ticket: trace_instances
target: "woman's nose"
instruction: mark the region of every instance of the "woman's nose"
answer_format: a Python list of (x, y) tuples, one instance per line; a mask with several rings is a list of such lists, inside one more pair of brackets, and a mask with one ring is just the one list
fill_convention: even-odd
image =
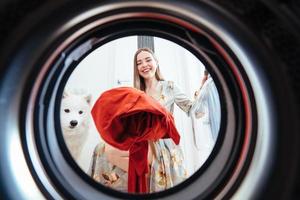
[(146, 67), (147, 65), (147, 63), (143, 61), (141, 64), (142, 68)]

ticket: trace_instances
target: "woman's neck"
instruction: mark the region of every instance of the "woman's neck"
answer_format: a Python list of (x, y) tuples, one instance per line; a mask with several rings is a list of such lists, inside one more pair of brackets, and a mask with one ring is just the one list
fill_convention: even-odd
[(151, 79), (146, 79), (145, 82), (145, 91), (148, 95), (150, 92), (150, 94), (155, 92), (158, 84), (158, 81), (155, 77)]

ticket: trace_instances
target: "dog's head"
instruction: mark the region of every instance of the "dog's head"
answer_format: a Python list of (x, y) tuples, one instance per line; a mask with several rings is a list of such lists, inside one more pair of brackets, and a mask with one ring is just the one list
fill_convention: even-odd
[(89, 123), (90, 119), (91, 96), (92, 95), (84, 94), (78, 94), (67, 92), (65, 91), (63, 95), (63, 96), (61, 104), (60, 118), (62, 129), (65, 135), (66, 134), (68, 133), (73, 134), (79, 134), (82, 130), (86, 129)]

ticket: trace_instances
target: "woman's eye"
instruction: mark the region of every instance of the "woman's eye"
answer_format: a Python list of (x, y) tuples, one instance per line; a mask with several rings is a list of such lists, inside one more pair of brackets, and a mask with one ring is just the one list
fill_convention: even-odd
[(68, 109), (64, 109), (64, 112), (69, 113), (71, 111)]
[(83, 114), (83, 111), (80, 111), (77, 113), (82, 114)]

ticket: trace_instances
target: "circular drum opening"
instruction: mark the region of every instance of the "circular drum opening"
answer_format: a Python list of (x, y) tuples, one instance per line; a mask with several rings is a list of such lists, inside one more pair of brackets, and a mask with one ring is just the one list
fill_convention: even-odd
[[(195, 24), (173, 15), (162, 13), (156, 13), (155, 9), (151, 12), (139, 12), (133, 11), (125, 15), (121, 12), (113, 17), (101, 18), (88, 23), (66, 38), (49, 57), (43, 67), (43, 73), (38, 74), (39, 84), (35, 84), (34, 89), (37, 93), (31, 96), (30, 104), (35, 110), (34, 115), (27, 117), (27, 134), (38, 134), (36, 141), (39, 155), (51, 181), (59, 185), (60, 190), (69, 197), (85, 196), (88, 190), (89, 198), (93, 198), (99, 195), (111, 195), (117, 198), (161, 198), (178, 196), (178, 191), (184, 195), (190, 193), (191, 197), (215, 197), (232, 178), (236, 184), (242, 173), (247, 167), (245, 160), (251, 156), (250, 146), (255, 136), (256, 123), (255, 118), (255, 108), (250, 85), (239, 61), (225, 44), (202, 24)], [(170, 163), (163, 167), (159, 161), (154, 168), (155, 158), (150, 167), (153, 173), (148, 180), (149, 185), (153, 184), (151, 191), (144, 193), (127, 193), (127, 186), (121, 186), (121, 192), (106, 186), (117, 180), (121, 180), (124, 172), (94, 173), (94, 180), (90, 178), (91, 174), (86, 168), (82, 171), (76, 153), (81, 148), (68, 141), (77, 139), (65, 134), (72, 134), (81, 119), (67, 119), (68, 113), (82, 117), (88, 114), (88, 108), (80, 108), (73, 103), (92, 103), (89, 95), (79, 94), (81, 98), (74, 100), (67, 102), (68, 97), (72, 96), (65, 88), (75, 84), (84, 85), (79, 79), (84, 78), (83, 82), (91, 84), (99, 94), (104, 91), (119, 84), (130, 85), (133, 81), (128, 79), (134, 76), (128, 76), (123, 80), (108, 79), (113, 74), (124, 74), (130, 70), (124, 70), (125, 66), (118, 71), (109, 64), (109, 60), (120, 65), (126, 63), (113, 57), (119, 49), (115, 49), (114, 55), (107, 50), (97, 58), (103, 58), (103, 63), (92, 70), (84, 66), (85, 72), (72, 79), (71, 73), (80, 69), (79, 65), (98, 50), (105, 49), (108, 44), (113, 43), (118, 44), (122, 39), (134, 37), (135, 34), (142, 41), (146, 36), (160, 42), (154, 42), (154, 46), (158, 45), (165, 46), (168, 39), (171, 45), (179, 44), (185, 50), (184, 54), (193, 54), (195, 60), (202, 63), (202, 70), (197, 66), (194, 72), (192, 66), (187, 66), (167, 70), (161, 67), (165, 74), (177, 73), (178, 78), (190, 92), (190, 96), (201, 87), (201, 77), (205, 67), (213, 80), (216, 94), (213, 98), (218, 101), (211, 116), (218, 120), (217, 129), (214, 134), (206, 157), (210, 156), (207, 162), (196, 160), (197, 153), (187, 149), (193, 141), (198, 149), (197, 120), (204, 112), (204, 100), (190, 113), (185, 106), (184, 102), (180, 104), (181, 96), (173, 101), (193, 117), (187, 122), (182, 122), (181, 134), (192, 135), (182, 140), (186, 145), (181, 144), (185, 155), (181, 158), (180, 150), (169, 157)], [(100, 170), (96, 162), (104, 162), (100, 154), (103, 149), (97, 140), (93, 139), (92, 150), (98, 143), (94, 156), (88, 155), (83, 156), (87, 162), (93, 166), (90, 170)], [(170, 184), (163, 178), (172, 175), (168, 175), (167, 167), (172, 170), (178, 170), (176, 175), (180, 181), (172, 180)], [(172, 89), (172, 95), (178, 91), (181, 95), (176, 82), (171, 84), (167, 81), (160, 87)], [(180, 53), (167, 58), (167, 62), (171, 62), (172, 58), (184, 56)], [(177, 163), (188, 165), (189, 173), (187, 177), (187, 170)], [(93, 76), (98, 77), (102, 76), (102, 80), (97, 84)], [(172, 152), (176, 150), (165, 144), (165, 149)], [(70, 107), (69, 103), (78, 108), (75, 113)], [(170, 98), (167, 91), (162, 94), (166, 99)], [(187, 85), (187, 81), (198, 82), (190, 86)], [(155, 52), (164, 51), (158, 46)], [(173, 48), (165, 49), (168, 55)], [(116, 168), (111, 162), (108, 167)], [(153, 152), (158, 150), (162, 146), (157, 146)], [(227, 190), (234, 190), (231, 184)], [(33, 129), (28, 128), (33, 121)], [(192, 124), (187, 128), (184, 123)], [(125, 48), (129, 48), (137, 48), (132, 45)], [(204, 99), (200, 90), (199, 96)], [(86, 140), (82, 136), (79, 140)], [(198, 111), (200, 106), (203, 112)], [(215, 148), (211, 149), (216, 141)], [(99, 179), (103, 184), (98, 184)], [(194, 165), (190, 164), (194, 160)], [(87, 161), (88, 157), (92, 158)], [(181, 179), (184, 175), (185, 179)]]
[[(177, 1), (173, 3), (157, 1), (152, 2), (118, 1), (112, 3), (108, 1), (72, 6), (63, 4), (56, 9), (60, 15), (60, 21), (55, 20), (54, 14), (46, 13), (43, 17), (43, 24), (50, 24), (46, 28), (37, 22), (24, 36), (24, 41), (14, 53), (16, 59), (8, 63), (7, 75), (23, 75), (13, 80), (5, 79), (0, 83), (12, 86), (0, 91), (3, 95), (22, 98), (15, 100), (6, 109), (20, 110), (16, 113), (8, 111), (10, 118), (8, 126), (13, 124), (21, 134), (22, 146), (31, 175), (44, 196), (49, 199), (200, 199), (252, 198), (259, 196), (268, 182), (276, 147), (278, 132), (284, 130), (294, 131), (294, 127), (277, 123), (287, 115), (286, 111), (276, 109), (281, 101), (276, 94), (280, 93), (270, 82), (275, 72), (267, 67), (270, 63), (259, 41), (237, 21), (217, 7), (204, 2), (195, 3)], [(166, 145), (161, 151), (154, 140), (148, 143), (147, 164), (148, 168), (146, 192), (127, 192), (126, 166), (115, 164), (117, 151), (106, 151), (108, 145), (101, 138), (95, 122), (90, 113), (98, 99), (105, 91), (123, 86), (135, 87), (135, 77), (147, 79), (158, 66), (165, 81), (156, 76), (155, 94), (146, 88), (144, 92), (150, 95), (151, 101), (157, 101), (172, 112), (174, 103), (175, 124), (181, 136), (179, 148), (174, 144), (175, 150)], [(165, 178), (172, 172), (186, 177), (172, 183)], [(148, 47), (154, 51), (155, 55), (145, 49), (134, 58), (134, 54), (139, 47)], [(213, 106), (209, 105), (208, 95), (217, 102)], [(128, 157), (128, 153), (119, 152), (119, 157)], [(208, 83), (212, 83), (214, 89), (208, 89)], [(204, 78), (204, 68), (209, 74)], [(124, 183), (115, 187), (122, 179)], [(180, 98), (174, 98), (179, 93)], [(186, 102), (187, 97), (192, 101)], [(128, 129), (132, 128), (126, 123)]]

